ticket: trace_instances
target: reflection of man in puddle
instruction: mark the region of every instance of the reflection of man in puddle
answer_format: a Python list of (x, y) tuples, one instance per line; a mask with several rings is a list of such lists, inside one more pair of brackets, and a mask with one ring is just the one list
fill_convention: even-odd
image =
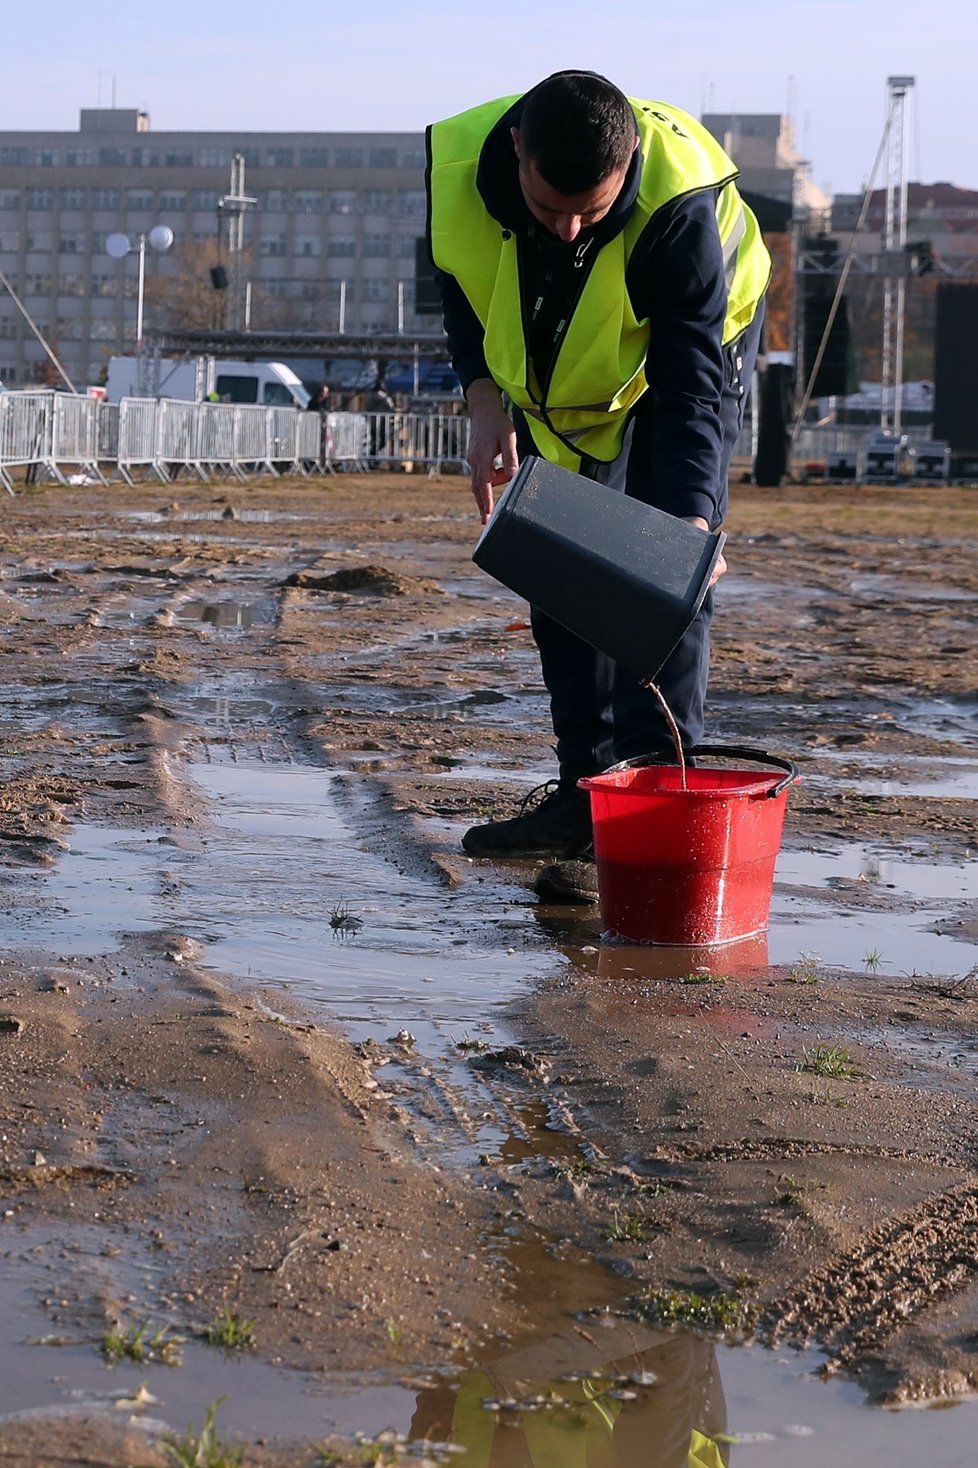
[(657, 1332), (618, 1323), (610, 1332), (597, 1327), (577, 1335), (571, 1332), (517, 1351), (461, 1378), (457, 1391), (448, 1386), (421, 1393), (411, 1427), (411, 1440), (448, 1441), (465, 1449), (465, 1468), (724, 1468), (726, 1461), (717, 1439), (726, 1427), (725, 1405), (712, 1342), (689, 1334)]

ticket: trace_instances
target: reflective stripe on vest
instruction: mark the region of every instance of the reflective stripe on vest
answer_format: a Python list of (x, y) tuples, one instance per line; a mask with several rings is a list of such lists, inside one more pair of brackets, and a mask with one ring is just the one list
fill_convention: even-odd
[(723, 342), (734, 340), (750, 323), (769, 279), (770, 262), (753, 215), (744, 205), (734, 185), (735, 166), (712, 136), (688, 115), (662, 104), (629, 99), (635, 112), (643, 160), (638, 199), (623, 232), (600, 248), (586, 272), (582, 295), (565, 329), (549, 384), (540, 384), (527, 358), (522, 319), (517, 240), (486, 211), (476, 188), (478, 161), (486, 135), (518, 98), (499, 99), (435, 125), (429, 131), (429, 226), (434, 264), (456, 278), (484, 328), (486, 362), (496, 383), (524, 413), (538, 451), (548, 459), (578, 469), (582, 453), (606, 461), (617, 457), (630, 410), (648, 387), (644, 369), (650, 325), (634, 315), (624, 283), (628, 261), (653, 213), (674, 199), (703, 189), (717, 189), (717, 220), (729, 290)]

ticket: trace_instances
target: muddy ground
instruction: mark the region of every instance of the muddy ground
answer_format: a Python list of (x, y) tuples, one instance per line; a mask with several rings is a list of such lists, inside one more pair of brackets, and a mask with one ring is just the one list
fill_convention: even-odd
[[(510, 1025), (521, 1050), (482, 1062), (482, 1083), (524, 1118), (536, 1106), (563, 1140), (557, 1156), (435, 1167), (423, 1136), (429, 1068), (414, 1049), (390, 1086), (379, 1053), (252, 979), (222, 978), (200, 964), (206, 935), (175, 928), (126, 935), (124, 888), (99, 957), (5, 945), (0, 968), (0, 1262), (30, 1284), (50, 1321), (50, 1335), (90, 1342), (149, 1318), (191, 1338), (227, 1312), (250, 1323), (262, 1357), (313, 1373), (420, 1371), (473, 1360), (526, 1328), (527, 1298), (496, 1245), (502, 1231), (552, 1243), (569, 1258), (608, 1260), (629, 1289), (693, 1291), (750, 1302), (764, 1339), (814, 1340), (876, 1400), (953, 1395), (978, 1388), (977, 922), (973, 902), (915, 898), (868, 879), (814, 884), (798, 900), (878, 924), (879, 941), (838, 967), (809, 956), (771, 965), (762, 951), (696, 968), (609, 950), (590, 911), (536, 907), (532, 862), (472, 863), (460, 853), (460, 831), (552, 773), (549, 726), (524, 607), (471, 566), (477, 524), (463, 479), (376, 475), (241, 485), (30, 486), (0, 504), (0, 852), (4, 921), (11, 939), (82, 822), (147, 831), (186, 856), (206, 849), (212, 815), (181, 772), (227, 738), (194, 717), (199, 689), (229, 677), (254, 700), (241, 753), (343, 771), (345, 815), (363, 848), (490, 919), (505, 905), (537, 908), (537, 944), (567, 957), (548, 980), (530, 983)], [(945, 866), (975, 860), (974, 801), (946, 786), (947, 770), (975, 772), (978, 495), (973, 490), (738, 487), (715, 632), (710, 736), (791, 755), (804, 778), (790, 793), (784, 849), (818, 853), (854, 841)], [(0, 1457), (5, 1464), (165, 1462), (159, 1442), (93, 1414), (68, 1428), (53, 1415), (0, 1419)], [(953, 938), (954, 961), (938, 974), (901, 962), (899, 924), (915, 916)], [(833, 1078), (805, 1068), (819, 1045), (847, 1061)], [(254, 1442), (247, 1461), (273, 1461), (279, 1448)], [(465, 1101), (448, 1123), (465, 1133)]]

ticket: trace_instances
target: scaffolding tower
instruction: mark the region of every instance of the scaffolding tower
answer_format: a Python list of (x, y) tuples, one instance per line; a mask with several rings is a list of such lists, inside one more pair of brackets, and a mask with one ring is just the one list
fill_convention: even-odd
[(887, 78), (888, 100), (886, 131), (886, 184), (883, 249), (885, 258), (896, 266), (884, 274), (882, 359), (881, 364), (881, 427), (899, 437), (901, 432), (906, 284), (908, 195), (907, 148), (909, 114), (915, 79), (911, 76), (891, 76)]

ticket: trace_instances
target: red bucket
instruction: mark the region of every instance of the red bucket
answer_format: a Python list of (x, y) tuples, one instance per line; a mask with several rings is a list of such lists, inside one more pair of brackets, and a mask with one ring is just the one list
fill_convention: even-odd
[(798, 777), (794, 764), (754, 749), (700, 745), (691, 755), (746, 759), (777, 766), (779, 775), (741, 768), (687, 767), (685, 790), (679, 766), (650, 763), (648, 757), (629, 761), (578, 782), (590, 795), (601, 917), (606, 936), (625, 942), (693, 946), (730, 943), (766, 929), (789, 786)]

